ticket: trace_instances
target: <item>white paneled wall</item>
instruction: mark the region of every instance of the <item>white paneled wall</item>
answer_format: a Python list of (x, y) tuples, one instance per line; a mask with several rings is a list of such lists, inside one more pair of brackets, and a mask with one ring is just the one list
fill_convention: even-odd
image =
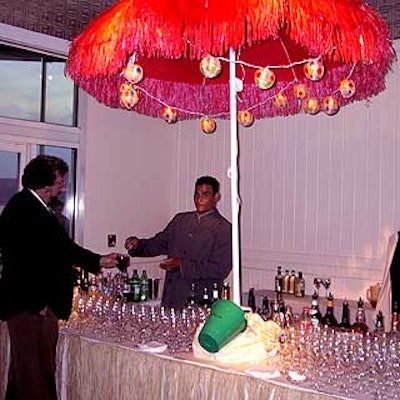
[[(305, 272), (307, 292), (312, 290), (313, 277), (332, 277), (332, 289), (337, 297), (357, 298), (365, 295), (365, 289), (373, 282), (381, 279), (388, 236), (400, 228), (400, 184), (396, 182), (400, 173), (400, 143), (399, 120), (400, 104), (399, 69), (397, 65), (387, 76), (387, 90), (369, 102), (358, 102), (344, 108), (335, 116), (329, 117), (321, 113), (317, 116), (301, 115), (257, 121), (252, 128), (239, 128), (240, 168), (242, 283), (244, 292), (251, 286), (258, 288), (272, 288), (277, 265)], [(203, 174), (214, 174), (222, 183), (223, 198), (219, 208), (230, 219), (230, 183), (226, 173), (230, 162), (229, 122), (219, 120), (216, 134), (208, 136), (201, 133), (197, 121), (179, 123), (174, 139), (176, 143), (175, 178), (176, 183), (174, 211), (192, 208), (191, 192), (195, 178)]]

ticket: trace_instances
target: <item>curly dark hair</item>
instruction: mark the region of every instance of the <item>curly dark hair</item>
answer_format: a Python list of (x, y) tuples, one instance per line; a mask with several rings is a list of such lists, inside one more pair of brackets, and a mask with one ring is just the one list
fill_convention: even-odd
[(209, 185), (212, 187), (213, 191), (213, 195), (214, 195), (220, 191), (220, 184), (217, 179), (211, 176), (202, 176), (197, 179), (195, 185), (195, 189), (198, 185), (202, 185), (204, 184)]
[(22, 178), (22, 186), (33, 190), (40, 189), (44, 187), (53, 185), (56, 177), (56, 172), (63, 176), (68, 173), (68, 166), (65, 161), (57, 157), (46, 155), (39, 155), (28, 163), (24, 170)]

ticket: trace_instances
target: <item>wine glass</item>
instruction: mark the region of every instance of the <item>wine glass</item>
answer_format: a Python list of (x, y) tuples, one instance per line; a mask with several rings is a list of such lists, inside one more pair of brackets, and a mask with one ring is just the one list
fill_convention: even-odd
[(321, 281), (322, 286), (325, 288), (326, 293), (326, 297), (328, 297), (328, 289), (330, 288), (331, 282), (331, 278), (325, 278), (321, 279)]
[(322, 281), (322, 279), (320, 278), (314, 278), (314, 281), (313, 282), (319, 296), (319, 291)]

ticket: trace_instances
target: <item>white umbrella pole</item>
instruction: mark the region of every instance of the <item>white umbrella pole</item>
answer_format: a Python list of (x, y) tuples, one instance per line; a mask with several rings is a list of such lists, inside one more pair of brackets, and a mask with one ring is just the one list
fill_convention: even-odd
[(230, 128), (231, 150), (230, 154), (231, 164), (230, 168), (231, 176), (231, 197), (232, 219), (232, 254), (233, 288), (233, 301), (239, 306), (241, 302), (240, 271), (239, 225), (239, 211), (240, 203), (238, 191), (238, 156), (237, 113), (236, 90), (236, 56), (235, 51), (231, 48), (229, 52), (230, 68)]

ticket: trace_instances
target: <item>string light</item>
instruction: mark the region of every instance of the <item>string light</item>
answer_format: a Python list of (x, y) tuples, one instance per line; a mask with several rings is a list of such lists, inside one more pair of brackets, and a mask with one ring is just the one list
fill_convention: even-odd
[[(308, 114), (315, 115), (322, 109), (328, 115), (335, 115), (339, 109), (339, 102), (332, 96), (336, 93), (340, 93), (342, 97), (346, 99), (352, 97), (355, 92), (355, 83), (351, 79), (357, 64), (353, 64), (349, 73), (338, 85), (337, 89), (320, 101), (315, 97), (307, 97), (308, 89), (304, 84), (299, 83), (294, 67), (304, 65), (303, 69), (306, 76), (311, 82), (323, 79), (325, 71), (321, 56), (296, 61), (292, 61), (283, 41), (280, 41), (288, 59), (288, 64), (270, 65), (264, 66), (252, 64), (238, 58), (232, 63), (241, 66), (243, 74), (242, 79), (243, 83), (247, 68), (256, 70), (254, 77), (255, 84), (262, 90), (267, 90), (273, 87), (276, 82), (274, 70), (283, 69), (291, 69), (293, 73), (293, 80), (289, 82), (278, 92), (248, 107), (246, 111), (238, 111), (238, 121), (245, 127), (253, 125), (254, 117), (250, 110), (260, 107), (273, 100), (276, 107), (283, 109), (288, 106), (288, 99), (286, 93), (290, 87), (294, 87), (294, 94), (303, 110)], [(121, 106), (132, 110), (140, 98), (139, 91), (164, 107), (160, 110), (160, 116), (168, 123), (173, 123), (177, 121), (180, 112), (201, 118), (201, 128), (206, 133), (213, 133), (216, 128), (215, 118), (224, 118), (229, 117), (229, 111), (208, 115), (195, 110), (191, 110), (175, 106), (152, 94), (138, 83), (143, 79), (144, 71), (137, 62), (137, 58), (134, 54), (128, 61), (127, 66), (122, 75), (134, 85), (126, 83), (121, 85), (121, 96), (125, 94), (125, 99), (121, 99)], [(232, 61), (224, 57), (214, 57), (207, 54), (200, 62), (199, 71), (205, 76), (204, 81), (220, 75), (222, 68), (221, 62), (231, 63)], [(240, 96), (237, 97), (240, 102)]]

